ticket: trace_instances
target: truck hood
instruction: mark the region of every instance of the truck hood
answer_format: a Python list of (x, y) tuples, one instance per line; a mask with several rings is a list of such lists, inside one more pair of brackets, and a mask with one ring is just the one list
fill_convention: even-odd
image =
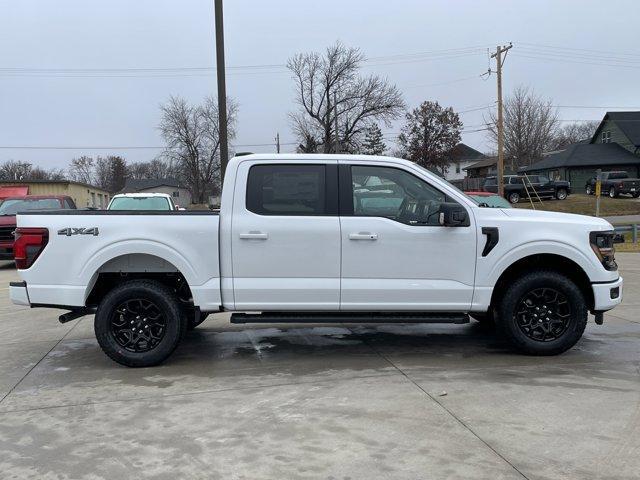
[(14, 215), (7, 215), (5, 216), (0, 216), (0, 226), (15, 226), (16, 224), (16, 216)]
[(503, 212), (509, 217), (517, 220), (549, 223), (570, 224), (588, 226), (596, 230), (613, 230), (613, 226), (607, 221), (601, 218), (583, 215), (535, 210), (513, 208), (511, 209), (503, 209)]

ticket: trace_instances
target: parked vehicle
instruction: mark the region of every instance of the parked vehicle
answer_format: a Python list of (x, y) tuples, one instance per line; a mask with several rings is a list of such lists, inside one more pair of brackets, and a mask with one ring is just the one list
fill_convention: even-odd
[[(616, 198), (619, 194), (629, 194), (636, 198), (640, 197), (640, 179), (636, 178), (631, 178), (626, 171), (613, 171), (609, 172), (601, 172), (601, 192), (612, 198)], [(596, 177), (591, 177), (586, 183), (585, 188), (587, 195), (591, 195), (595, 194)]]
[(163, 193), (127, 193), (114, 195), (108, 205), (106, 210), (111, 210), (130, 211), (134, 210), (151, 211), (166, 211), (179, 210), (179, 208), (174, 202), (170, 195)]
[[(534, 199), (541, 198), (555, 198), (559, 200), (565, 200), (571, 192), (571, 187), (570, 182), (564, 181), (551, 181), (548, 177), (541, 175), (507, 175), (503, 177), (504, 181), (504, 194), (506, 199), (513, 204), (518, 203), (521, 199), (530, 197)], [(487, 177), (483, 186), (483, 190), (487, 192), (498, 193), (497, 177)]]
[(232, 323), (268, 322), (423, 322), (466, 323), (470, 316), (487, 323), (496, 322), (517, 350), (536, 355), (556, 355), (575, 345), (583, 333), (590, 310), (602, 324), (603, 313), (621, 302), (623, 281), (615, 265), (613, 226), (601, 218), (522, 209), (486, 208), (445, 181), (412, 162), (394, 158), (353, 155), (260, 155), (234, 157), (227, 166), (219, 213), (207, 211), (161, 211), (27, 212), (19, 214), (15, 255), (21, 281), (10, 284), (10, 297), (16, 304), (69, 310), (59, 318), (62, 323), (95, 312), (94, 329), (101, 348), (114, 360), (126, 366), (152, 366), (164, 360), (175, 350), (187, 329), (195, 327), (209, 312), (230, 311)]
[(69, 209), (77, 209), (72, 197), (64, 196), (30, 195), (25, 195), (21, 196), (15, 196), (6, 198), (0, 205), (0, 260), (14, 260), (14, 255), (13, 251), (14, 245), (14, 231), (16, 228), (16, 214), (23, 211), (36, 210)]
[(481, 206), (496, 208), (512, 208), (510, 203), (504, 198), (496, 194), (490, 192), (474, 191), (469, 191), (464, 193), (477, 202)]

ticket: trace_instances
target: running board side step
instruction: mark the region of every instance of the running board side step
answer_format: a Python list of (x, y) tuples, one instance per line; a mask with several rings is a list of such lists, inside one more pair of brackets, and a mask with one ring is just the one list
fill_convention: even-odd
[(230, 322), (234, 324), (257, 323), (433, 323), (466, 324), (470, 322), (468, 315), (459, 313), (421, 312), (382, 313), (376, 312), (319, 312), (299, 313), (276, 312), (250, 314), (246, 313), (232, 313)]

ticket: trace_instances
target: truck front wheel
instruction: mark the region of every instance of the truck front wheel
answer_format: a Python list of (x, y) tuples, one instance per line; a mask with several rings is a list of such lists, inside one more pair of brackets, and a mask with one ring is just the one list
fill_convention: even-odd
[(513, 282), (506, 290), (498, 306), (498, 325), (510, 341), (519, 351), (534, 355), (554, 355), (562, 353), (576, 344), (583, 334), (587, 320), (587, 308), (584, 296), (576, 284), (568, 278), (554, 271), (538, 270), (526, 274)]
[(103, 351), (113, 360), (123, 365), (131, 367), (146, 367), (156, 365), (162, 362), (175, 350), (186, 331), (187, 323), (181, 312), (179, 304), (172, 291), (161, 283), (149, 280), (133, 280), (124, 283), (107, 293), (99, 305), (95, 315), (94, 328), (97, 340)]

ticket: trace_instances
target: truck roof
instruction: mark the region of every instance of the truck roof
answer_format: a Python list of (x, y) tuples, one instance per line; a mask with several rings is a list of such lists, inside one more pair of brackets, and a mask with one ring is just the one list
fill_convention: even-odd
[(117, 194), (112, 197), (113, 198), (132, 197), (136, 198), (156, 197), (160, 197), (171, 198), (171, 195), (166, 193), (150, 192), (145, 193), (143, 192), (138, 192), (136, 193), (127, 193)]

